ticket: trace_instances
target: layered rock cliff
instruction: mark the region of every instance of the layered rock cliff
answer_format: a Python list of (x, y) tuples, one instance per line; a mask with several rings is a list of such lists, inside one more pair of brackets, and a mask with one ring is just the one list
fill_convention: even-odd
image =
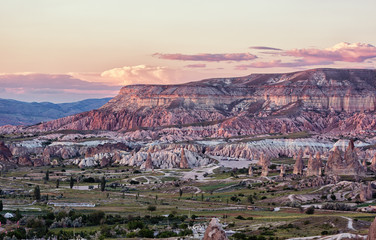
[[(212, 79), (178, 85), (134, 85), (123, 87), (118, 95), (98, 110), (86, 112), (52, 121), (31, 127), (27, 131), (39, 131), (68, 129), (85, 130), (128, 130), (146, 128), (179, 126), (183, 127), (188, 125), (205, 126), (212, 125), (216, 126), (211, 134), (224, 135), (225, 133), (234, 135), (251, 133), (294, 132), (303, 130), (316, 131), (330, 131), (343, 128), (349, 125), (357, 130), (364, 130), (376, 125), (376, 120), (374, 116), (366, 113), (375, 110), (376, 81), (376, 71), (359, 69), (316, 69), (283, 74), (253, 74), (245, 77)], [(350, 115), (354, 119), (347, 119)], [(354, 115), (355, 112), (362, 115)]]

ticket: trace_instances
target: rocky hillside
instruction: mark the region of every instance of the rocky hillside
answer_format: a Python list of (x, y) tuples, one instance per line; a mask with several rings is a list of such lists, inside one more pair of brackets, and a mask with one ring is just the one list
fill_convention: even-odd
[(134, 85), (123, 87), (117, 96), (99, 109), (59, 119), (28, 128), (29, 131), (38, 131), (70, 129), (81, 130), (126, 130), (158, 128), (159, 129), (174, 126), (180, 127), (195, 126), (205, 127), (204, 131), (198, 134), (223, 136), (280, 132), (312, 131), (320, 133), (331, 131), (337, 132), (346, 131), (352, 132), (371, 131), (376, 127), (376, 118), (372, 112), (375, 110), (376, 80), (376, 70), (356, 69), (315, 69), (304, 71), (282, 74), (254, 74), (243, 77), (210, 79), (178, 85)]
[(32, 102), (32, 103), (13, 100), (7, 99), (0, 99), (0, 125), (30, 125), (55, 119), (99, 108), (109, 101), (112, 98), (105, 98), (101, 99), (89, 99), (76, 102), (68, 103), (64, 103), (56, 104), (48, 102)]

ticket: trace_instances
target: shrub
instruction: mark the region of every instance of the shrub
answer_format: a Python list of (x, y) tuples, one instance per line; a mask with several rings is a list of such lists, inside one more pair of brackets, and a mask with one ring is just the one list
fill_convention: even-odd
[(314, 206), (310, 206), (312, 207), (307, 208), (305, 212), (307, 214), (314, 214), (315, 209)]

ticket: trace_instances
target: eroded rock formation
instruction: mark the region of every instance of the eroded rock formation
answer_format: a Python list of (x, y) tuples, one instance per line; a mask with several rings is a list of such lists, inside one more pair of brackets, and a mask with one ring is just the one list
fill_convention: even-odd
[(181, 159), (179, 164), (179, 168), (183, 169), (187, 169), (189, 168), (189, 164), (187, 158), (186, 159), (184, 148), (182, 148), (181, 153)]
[[(204, 127), (209, 121), (216, 129), (205, 128), (200, 135), (204, 137), (204, 132), (210, 132), (214, 135), (227, 136), (281, 132), (285, 133), (301, 131), (345, 131), (349, 132), (372, 131), (376, 125), (375, 116), (366, 112), (375, 110), (376, 71), (368, 69), (315, 69), (283, 74), (254, 74), (247, 76), (235, 78), (217, 78), (177, 85), (132, 85), (123, 87), (117, 96), (99, 109), (43, 123), (23, 130), (31, 131), (44, 131), (70, 129), (81, 130), (125, 130), (163, 126), (197, 124), (201, 123)], [(10, 129), (2, 128), (9, 133)], [(265, 118), (272, 115), (274, 118)]]
[(371, 200), (373, 196), (373, 189), (371, 183), (369, 182), (367, 186), (362, 186), (362, 188), (359, 196), (361, 201), (364, 201), (362, 202), (369, 200)]
[(310, 154), (309, 158), (308, 163), (307, 169), (306, 176), (321, 176), (322, 174), (322, 163), (321, 159), (320, 154), (321, 153), (317, 152), (314, 157)]
[(228, 237), (227, 237), (225, 232), (222, 227), (217, 218), (212, 218), (205, 232), (203, 240), (228, 240)]
[(282, 177), (284, 177), (286, 174), (286, 169), (285, 165), (282, 164), (280, 168), (280, 172), (279, 176)]
[(376, 238), (376, 218), (375, 218), (371, 225), (369, 229), (368, 234), (367, 240), (375, 240)]
[(148, 170), (153, 169), (153, 163), (152, 158), (150, 153), (149, 151), (145, 162), (141, 167), (143, 169), (144, 169)]
[(303, 157), (303, 152), (302, 150), (298, 150), (300, 151), (296, 154), (295, 158), (295, 162), (293, 172), (293, 174), (298, 175), (302, 175), (303, 173), (304, 166)]
[(345, 152), (343, 158), (340, 150), (336, 146), (329, 154), (328, 160), (325, 169), (325, 173), (331, 175), (350, 175), (361, 176), (365, 175), (365, 171), (358, 159), (353, 140), (350, 140)]

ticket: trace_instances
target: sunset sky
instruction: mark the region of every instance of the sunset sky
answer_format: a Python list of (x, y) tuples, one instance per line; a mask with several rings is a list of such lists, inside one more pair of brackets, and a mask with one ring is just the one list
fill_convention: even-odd
[(189, 1), (171, 0), (140, 0), (136, 1), (120, 0), (0, 0), (0, 98), (8, 98), (26, 101), (68, 102), (89, 98), (98, 98), (116, 95), (121, 86), (132, 84), (161, 84), (180, 83), (214, 77), (244, 76), (253, 73), (284, 72), (323, 67), (376, 68), (376, 1), (372, 0), (314, 0), (269, 0), (265, 1), (239, 0), (228, 1), (214, 0)]

